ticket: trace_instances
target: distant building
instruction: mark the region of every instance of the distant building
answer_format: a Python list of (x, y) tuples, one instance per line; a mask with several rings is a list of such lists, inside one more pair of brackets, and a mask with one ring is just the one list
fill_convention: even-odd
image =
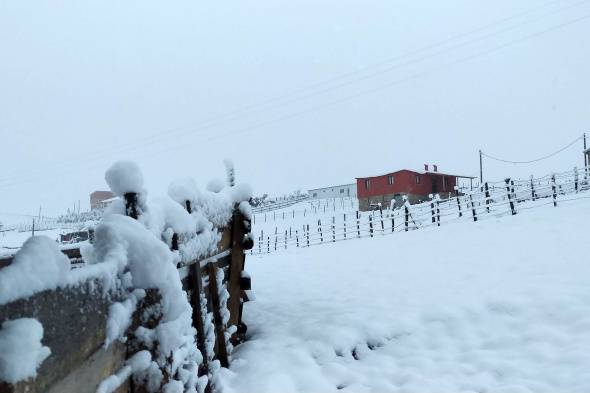
[(347, 184), (307, 190), (310, 198), (311, 199), (339, 198), (342, 197), (357, 197), (357, 187), (355, 183)]
[(95, 191), (90, 194), (90, 206), (92, 210), (99, 208), (103, 208), (107, 206), (115, 197), (113, 193), (109, 191)]
[(425, 170), (422, 172), (409, 170), (405, 169), (377, 176), (357, 178), (356, 186), (359, 203), (359, 210), (364, 211), (372, 210), (378, 207), (379, 203), (384, 208), (389, 208), (392, 200), (399, 206), (403, 201), (403, 196), (407, 196), (408, 200), (412, 204), (418, 203), (429, 199), (429, 194), (438, 194), (444, 199), (449, 197), (454, 191), (458, 178), (469, 178), (471, 177), (439, 173), (436, 165), (433, 166), (433, 171), (429, 171), (428, 165), (425, 165)]

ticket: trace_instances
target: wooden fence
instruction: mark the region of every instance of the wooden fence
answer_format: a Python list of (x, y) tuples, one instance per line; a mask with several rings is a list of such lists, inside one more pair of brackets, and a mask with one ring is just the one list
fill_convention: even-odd
[[(118, 342), (112, 344), (107, 350), (103, 349), (110, 303), (122, 300), (118, 292), (103, 293), (100, 280), (92, 279), (79, 285), (40, 292), (26, 299), (22, 299), (0, 306), (0, 324), (7, 320), (29, 317), (38, 319), (44, 327), (43, 343), (51, 348), (53, 354), (44, 361), (39, 369), (37, 378), (13, 384), (0, 383), (0, 393), (27, 392), (74, 393), (94, 393), (102, 380), (116, 372), (137, 349)], [(248, 235), (251, 222), (235, 208), (231, 221), (225, 228), (221, 228), (222, 235), (218, 245), (218, 252), (205, 258), (188, 262), (178, 267), (183, 286), (193, 310), (193, 327), (197, 330), (196, 343), (204, 359), (198, 371), (200, 377), (215, 372), (212, 361), (217, 359), (223, 368), (229, 365), (228, 345), (237, 345), (243, 340), (247, 328), (242, 319), (243, 304), (249, 300), (250, 278), (244, 271), (245, 250), (254, 246)], [(139, 302), (130, 331), (138, 327), (141, 313), (159, 300), (158, 290), (148, 290), (145, 298)], [(222, 315), (220, 294), (217, 277), (222, 271), (224, 278), (220, 284), (230, 293), (226, 308), (229, 312), (229, 320), (226, 324)], [(207, 331), (205, 311), (212, 314), (215, 342), (212, 353), (206, 344)], [(135, 385), (129, 377), (115, 392), (145, 392), (144, 387)], [(78, 248), (63, 251), (71, 260), (73, 269), (84, 264)], [(12, 257), (0, 260), (0, 268), (11, 263)], [(205, 390), (211, 391), (211, 379)], [(228, 330), (231, 325), (237, 328)], [(134, 211), (128, 207), (127, 212)]]
[(257, 245), (250, 252), (254, 255), (262, 255), (290, 248), (307, 247), (339, 241), (390, 234), (433, 226), (437, 227), (461, 220), (479, 221), (503, 215), (515, 215), (520, 211), (527, 210), (549, 205), (556, 206), (562, 202), (590, 197), (587, 193), (590, 189), (590, 167), (582, 169), (552, 174), (535, 179), (521, 180), (513, 180), (509, 178), (499, 182), (485, 182), (472, 192), (461, 192), (457, 189), (455, 197), (443, 200), (435, 196), (429, 201), (411, 206), (407, 201), (403, 206), (393, 210), (383, 209), (370, 212), (347, 212), (322, 219), (281, 228), (276, 227), (272, 233), (265, 233), (263, 229), (257, 236)]

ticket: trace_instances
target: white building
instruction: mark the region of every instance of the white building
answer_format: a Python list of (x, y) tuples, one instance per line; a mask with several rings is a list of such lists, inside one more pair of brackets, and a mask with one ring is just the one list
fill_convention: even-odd
[(307, 190), (310, 198), (311, 199), (339, 198), (344, 197), (357, 197), (357, 187), (356, 183), (347, 184), (327, 187)]

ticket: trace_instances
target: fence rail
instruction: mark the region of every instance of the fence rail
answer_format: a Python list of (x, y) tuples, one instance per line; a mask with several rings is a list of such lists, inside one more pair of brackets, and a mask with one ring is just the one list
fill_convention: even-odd
[(257, 236), (257, 244), (250, 252), (254, 255), (263, 255), (294, 247), (301, 248), (359, 238), (365, 238), (408, 231), (433, 226), (437, 227), (462, 220), (479, 221), (504, 215), (515, 215), (519, 212), (550, 205), (556, 206), (560, 203), (574, 200), (590, 198), (590, 187), (589, 180), (590, 166), (583, 169), (550, 174), (536, 179), (520, 180), (507, 179), (497, 182), (486, 182), (469, 192), (456, 191), (456, 196), (442, 201), (436, 194), (430, 201), (412, 205), (406, 200), (402, 207), (392, 210), (388, 209), (365, 212), (356, 211), (351, 214), (347, 212), (332, 217), (327, 221), (321, 219), (308, 223), (281, 229), (275, 228), (274, 233), (264, 233), (264, 229)]
[[(103, 348), (110, 302), (107, 300), (120, 301), (120, 295), (117, 291), (105, 297), (102, 291), (100, 279), (91, 278), (79, 285), (40, 292), (26, 299), (22, 299), (0, 306), (0, 324), (6, 320), (27, 317), (37, 318), (46, 328), (44, 340), (55, 352), (50, 361), (43, 362), (37, 378), (14, 385), (0, 382), (0, 393), (12, 393), (26, 391), (46, 391), (66, 393), (94, 393), (98, 385), (105, 376), (115, 373), (138, 349), (117, 343), (106, 352)], [(228, 367), (232, 347), (243, 340), (247, 328), (242, 319), (242, 304), (250, 300), (250, 277), (244, 272), (245, 250), (252, 246), (249, 235), (251, 221), (236, 208), (229, 224), (224, 228), (219, 228), (221, 235), (217, 253), (184, 263), (178, 267), (182, 285), (193, 311), (192, 322), (196, 332), (195, 340), (203, 359), (198, 371), (198, 377), (214, 375), (218, 367), (216, 361), (223, 367)], [(157, 289), (149, 289), (144, 299), (139, 302), (130, 332), (137, 328), (140, 320), (147, 311), (157, 308), (161, 297)], [(73, 270), (86, 266), (79, 249), (72, 247), (61, 251), (71, 260)], [(144, 392), (143, 387), (130, 385), (130, 380), (124, 380), (116, 391)], [(0, 269), (10, 265), (13, 260), (13, 256), (0, 259)], [(212, 390), (212, 379), (209, 377), (205, 392)], [(213, 347), (206, 341), (213, 340)], [(54, 309), (56, 304), (60, 305), (59, 310)], [(87, 317), (90, 310), (92, 317)]]

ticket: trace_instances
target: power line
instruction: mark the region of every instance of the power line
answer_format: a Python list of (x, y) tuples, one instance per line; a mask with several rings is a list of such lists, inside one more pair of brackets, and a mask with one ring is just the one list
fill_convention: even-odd
[(572, 146), (577, 142), (583, 138), (583, 136), (579, 136), (574, 140), (570, 143), (558, 150), (554, 152), (538, 158), (532, 160), (524, 161), (516, 161), (503, 159), (492, 156), (487, 154), (482, 151), (481, 154), (486, 157), (496, 161), (513, 164), (528, 164), (533, 163), (547, 159), (552, 157), (562, 152)]
[[(590, 13), (583, 16), (521, 37), (468, 56), (462, 57), (456, 60), (428, 70), (416, 73), (404, 78), (395, 80), (388, 83), (334, 100), (326, 103), (272, 119), (246, 127), (224, 133), (211, 136), (202, 140), (196, 141), (191, 144), (184, 143), (154, 152), (150, 152), (135, 158), (141, 158), (145, 157), (152, 158), (159, 154), (171, 151), (176, 151), (188, 148), (197, 143), (202, 143), (255, 130), (266, 126), (302, 116), (310, 113), (317, 112), (323, 109), (367, 95), (382, 91), (391, 87), (432, 73), (450, 66), (463, 63), (529, 40), (583, 21), (590, 18)], [(0, 184), (0, 188), (3, 188), (24, 182), (13, 182), (15, 183)], [(46, 179), (51, 177), (45, 176), (42, 178)], [(70, 168), (76, 170), (80, 168)], [(62, 172), (59, 176), (64, 176)]]
[[(390, 72), (394, 69), (418, 63), (422, 61), (495, 36), (517, 28), (543, 18), (585, 3), (589, 0), (578, 1), (521, 23), (491, 33), (418, 58), (391, 66), (392, 63), (446, 44), (520, 17), (528, 15), (538, 10), (562, 2), (554, 0), (545, 3), (540, 6), (531, 8), (472, 30), (454, 35), (448, 38), (420, 48), (399, 56), (392, 57), (384, 61), (355, 70), (330, 79), (307, 86), (285, 95), (275, 97), (259, 103), (247, 106), (239, 110), (215, 117), (201, 123), (196, 126), (177, 127), (164, 131), (155, 133), (147, 137), (129, 144), (117, 146), (101, 150), (74, 161), (70, 160), (59, 163), (51, 164), (32, 172), (43, 173), (50, 167), (72, 166), (77, 162), (85, 163), (91, 160), (99, 160), (103, 158), (110, 157), (114, 154), (141, 149), (161, 142), (163, 138), (175, 135), (193, 134), (198, 131), (207, 130), (228, 122), (248, 116), (253, 109), (272, 108), (282, 107), (286, 105), (320, 95)], [(336, 85), (317, 90), (321, 86), (378, 68), (388, 64), (389, 67)], [(0, 179), (0, 183), (12, 180), (30, 171), (16, 171), (10, 176)], [(317, 91), (301, 96), (296, 95), (315, 89)]]

